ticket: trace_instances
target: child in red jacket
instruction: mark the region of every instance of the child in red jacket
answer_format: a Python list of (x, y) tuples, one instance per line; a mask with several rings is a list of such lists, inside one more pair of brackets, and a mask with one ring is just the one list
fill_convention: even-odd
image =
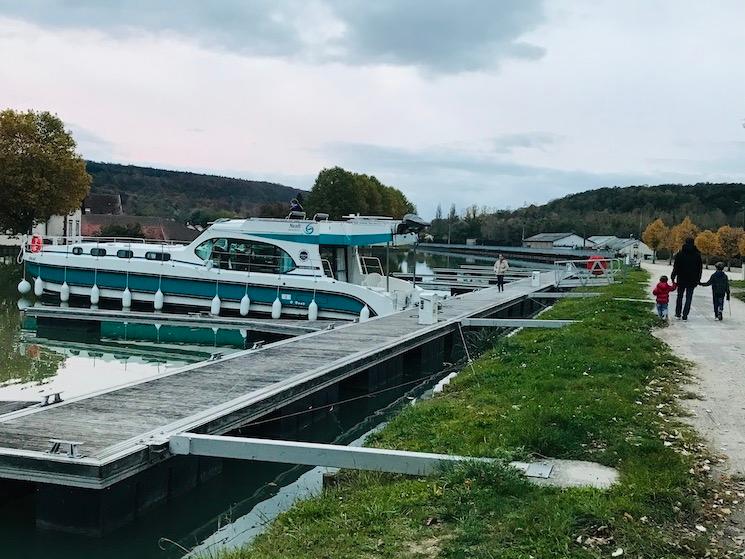
[(656, 306), (658, 314), (661, 319), (667, 320), (668, 316), (669, 293), (677, 289), (677, 285), (673, 281), (672, 285), (668, 283), (668, 276), (662, 275), (658, 284), (657, 284), (651, 293), (656, 297)]

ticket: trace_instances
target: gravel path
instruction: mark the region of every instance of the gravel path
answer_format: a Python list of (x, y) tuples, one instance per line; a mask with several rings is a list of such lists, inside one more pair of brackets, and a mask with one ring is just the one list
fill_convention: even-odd
[[(671, 318), (670, 327), (657, 330), (654, 334), (670, 345), (676, 354), (694, 363), (694, 372), (698, 380), (691, 388), (701, 399), (684, 400), (683, 404), (694, 414), (691, 420), (694, 426), (709, 443), (713, 452), (726, 455), (729, 459), (723, 466), (725, 474), (745, 476), (745, 303), (733, 297), (731, 303), (731, 316), (725, 302), (724, 320), (720, 322), (714, 319), (711, 298), (711, 287), (698, 287), (694, 293), (694, 302), (687, 322)], [(644, 267), (650, 272), (655, 283), (662, 274), (671, 275), (671, 266), (645, 263)], [(670, 300), (670, 315), (674, 314), (675, 294)], [(704, 281), (713, 273), (711, 269), (704, 271)], [(733, 272), (729, 278), (739, 279)]]

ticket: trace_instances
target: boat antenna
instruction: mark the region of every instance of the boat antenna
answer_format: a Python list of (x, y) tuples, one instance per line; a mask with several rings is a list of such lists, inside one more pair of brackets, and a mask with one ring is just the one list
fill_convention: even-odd
[(417, 253), (418, 241), (418, 237), (417, 235), (417, 239), (414, 244), (413, 253), (414, 259), (413, 257), (412, 278), (412, 283), (415, 288), (416, 286), (416, 267), (417, 259), (416, 261)]

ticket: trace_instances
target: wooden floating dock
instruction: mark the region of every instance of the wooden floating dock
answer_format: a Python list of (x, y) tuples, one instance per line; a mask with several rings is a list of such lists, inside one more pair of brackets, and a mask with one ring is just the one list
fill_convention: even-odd
[(103, 527), (86, 529), (86, 533), (99, 533), (132, 520), (137, 512), (178, 492), (178, 488), (206, 479), (202, 463), (184, 466), (184, 456), (173, 456), (169, 446), (170, 438), (187, 432), (222, 436), (290, 405), (303, 405), (322, 395), (318, 407), (340, 400), (343, 381), (364, 372), (371, 378), (399, 380), (407, 370), (438, 372), (459, 353), (461, 320), (472, 318), (524, 316), (541, 306), (530, 298), (533, 293), (555, 289), (555, 273), (545, 271), (536, 287), (529, 278), (508, 284), (503, 293), (491, 287), (443, 300), (437, 324), (419, 325), (417, 308), (359, 323), (351, 323), (327, 330), (320, 330), (219, 359), (202, 362), (156, 376), (43, 407), (36, 405), (0, 416), (0, 479), (35, 483), (38, 488), (37, 526), (76, 531), (78, 520), (71, 520), (69, 506), (62, 507), (59, 503), (80, 502), (82, 511), (89, 507), (128, 509)]
[(127, 322), (137, 324), (151, 324), (172, 325), (199, 328), (244, 329), (252, 332), (296, 336), (331, 328), (345, 322), (322, 320), (312, 322), (305, 320), (279, 319), (271, 320), (216, 316), (200, 313), (182, 314), (101, 309), (48, 306), (34, 306), (24, 309), (24, 314), (32, 318), (87, 321), (108, 321)]

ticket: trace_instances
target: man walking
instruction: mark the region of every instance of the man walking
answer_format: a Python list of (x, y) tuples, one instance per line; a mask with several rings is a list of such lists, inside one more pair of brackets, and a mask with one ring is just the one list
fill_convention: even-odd
[(701, 255), (699, 251), (695, 246), (693, 237), (685, 240), (682, 248), (675, 256), (671, 280), (678, 285), (677, 291), (675, 317), (680, 319), (687, 320), (691, 305), (695, 287), (699, 285), (702, 276), (703, 266)]

